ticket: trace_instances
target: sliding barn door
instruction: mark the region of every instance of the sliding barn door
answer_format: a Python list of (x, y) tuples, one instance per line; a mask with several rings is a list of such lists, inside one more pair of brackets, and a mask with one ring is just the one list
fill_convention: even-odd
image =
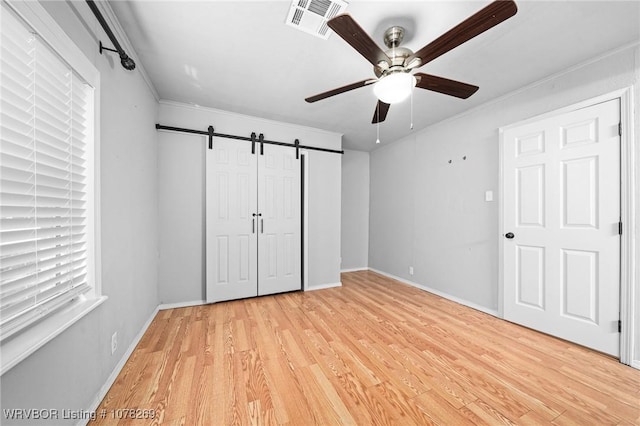
[(503, 163), (504, 167), (504, 315), (505, 319), (617, 356), (619, 352), (619, 333), (620, 241), (618, 225), (620, 216), (620, 137), (618, 131), (620, 116), (618, 99), (508, 129), (504, 133)]
[(257, 296), (257, 221), (253, 215), (257, 210), (257, 158), (251, 152), (251, 144), (225, 139), (216, 139), (213, 151), (207, 148), (206, 179), (206, 290), (207, 302), (213, 302)]
[(300, 161), (295, 158), (295, 150), (277, 145), (265, 145), (263, 155), (258, 156), (258, 204), (260, 216), (260, 232), (258, 240), (258, 251), (259, 255), (258, 266), (258, 295), (270, 294), (301, 289), (301, 214)]
[(213, 150), (207, 150), (206, 185), (206, 294), (208, 303), (292, 291), (301, 289), (301, 212), (300, 161), (295, 158), (295, 151), (291, 148), (265, 144), (263, 153), (251, 154), (251, 144), (228, 139), (216, 139)]

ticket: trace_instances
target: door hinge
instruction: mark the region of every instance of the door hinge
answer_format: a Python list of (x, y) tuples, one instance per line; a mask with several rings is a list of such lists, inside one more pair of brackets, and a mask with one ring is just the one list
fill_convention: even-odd
[(622, 136), (622, 124), (623, 123), (619, 122), (618, 127), (619, 136)]
[(623, 226), (621, 220), (618, 225), (619, 225), (618, 228), (619, 235), (622, 235), (623, 231)]
[(622, 321), (620, 320), (618, 320), (618, 332), (621, 333), (622, 329)]

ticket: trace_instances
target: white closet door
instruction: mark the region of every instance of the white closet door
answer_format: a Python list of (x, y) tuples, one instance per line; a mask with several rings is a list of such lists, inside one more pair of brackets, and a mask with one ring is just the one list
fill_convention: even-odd
[(264, 155), (258, 155), (258, 209), (260, 216), (258, 246), (258, 295), (264, 295), (301, 289), (301, 199), (300, 176), (300, 160), (295, 159), (295, 149), (274, 145), (264, 145)]
[(620, 238), (618, 232), (620, 212), (620, 138), (618, 132), (620, 116), (618, 99), (505, 130), (504, 136), (504, 233), (504, 313), (505, 319), (617, 356), (619, 352), (618, 321), (619, 317), (620, 257)]
[(257, 157), (251, 153), (251, 144), (219, 138), (214, 141), (214, 150), (206, 150), (206, 288), (207, 302), (213, 302), (257, 296), (257, 219), (252, 216), (257, 210)]

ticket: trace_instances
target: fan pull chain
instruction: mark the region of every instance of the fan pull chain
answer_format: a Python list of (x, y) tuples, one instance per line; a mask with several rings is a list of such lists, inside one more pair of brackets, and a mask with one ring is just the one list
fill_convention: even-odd
[(376, 122), (377, 128), (377, 135), (376, 144), (380, 144), (379, 131), (380, 126), (379, 113), (379, 103), (376, 108), (377, 124)]
[(414, 126), (413, 117), (413, 86), (411, 86), (410, 99), (410, 130), (413, 130)]

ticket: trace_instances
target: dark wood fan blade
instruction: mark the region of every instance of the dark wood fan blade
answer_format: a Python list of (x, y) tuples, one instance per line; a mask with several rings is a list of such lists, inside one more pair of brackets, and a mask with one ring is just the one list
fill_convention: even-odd
[(339, 94), (365, 86), (374, 83), (378, 80), (372, 79), (368, 79), (358, 82), (354, 83), (338, 88), (333, 89), (307, 98), (305, 100), (306, 102), (311, 103)]
[(433, 75), (421, 73), (415, 73), (414, 75), (417, 80), (416, 87), (437, 92), (464, 99), (468, 98), (477, 91), (480, 87), (465, 83)]
[(416, 58), (421, 58), (420, 66), (425, 64), (473, 38), (502, 22), (516, 14), (517, 7), (514, 1), (510, 1), (497, 0), (487, 6), (416, 52), (416, 53), (405, 60), (405, 64), (409, 64)]
[(372, 64), (376, 66), (379, 62), (384, 61), (391, 65), (391, 60), (385, 53), (370, 37), (349, 14), (343, 14), (335, 17), (327, 22), (328, 26), (363, 56)]
[(372, 121), (372, 124), (375, 124), (379, 122), (383, 122), (386, 118), (390, 105), (379, 100), (376, 107)]

